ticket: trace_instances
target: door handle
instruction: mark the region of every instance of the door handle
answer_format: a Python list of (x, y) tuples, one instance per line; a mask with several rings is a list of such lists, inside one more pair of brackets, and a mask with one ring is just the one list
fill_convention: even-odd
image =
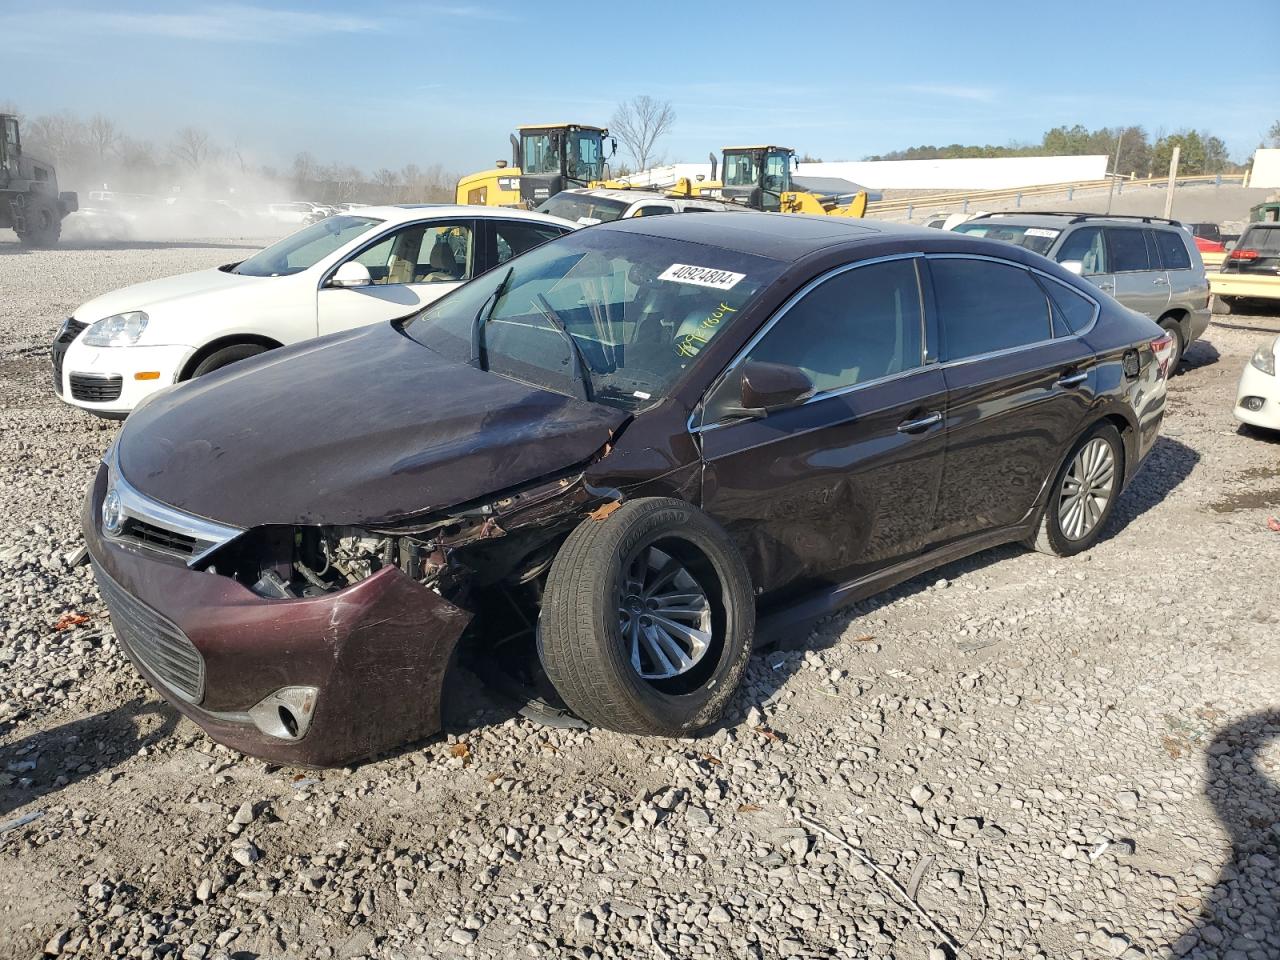
[(923, 431), (941, 422), (943, 418), (940, 412), (935, 411), (925, 416), (917, 419), (907, 420), (898, 425), (897, 430), (900, 433), (915, 433)]
[(1165, 277), (1155, 277), (1152, 281), (1154, 285), (1168, 285), (1169, 280)]
[(1057, 381), (1057, 386), (1064, 387), (1072, 387), (1077, 386), (1085, 382), (1088, 378), (1088, 373), (1083, 371), (1065, 375)]

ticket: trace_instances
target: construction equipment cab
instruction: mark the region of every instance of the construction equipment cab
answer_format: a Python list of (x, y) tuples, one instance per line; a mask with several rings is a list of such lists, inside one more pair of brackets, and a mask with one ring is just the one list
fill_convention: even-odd
[[(517, 135), (511, 135), (512, 159), (510, 167), (501, 160), (495, 168), (465, 176), (458, 181), (456, 200), (460, 204), (533, 208), (566, 188), (586, 186), (605, 177), (605, 144), (608, 133), (606, 128), (568, 123), (520, 126)], [(616, 148), (616, 141), (609, 139), (609, 156)]]
[(743, 202), (754, 209), (779, 212), (782, 208), (782, 194), (792, 191), (792, 171), (795, 160), (794, 150), (790, 148), (767, 145), (730, 147), (723, 148), (723, 178), (722, 195), (728, 199)]
[(48, 247), (56, 244), (60, 236), (62, 219), (79, 207), (75, 192), (58, 192), (56, 173), (52, 166), (24, 154), (21, 142), (18, 117), (0, 113), (0, 228), (13, 228), (22, 244), (35, 247)]

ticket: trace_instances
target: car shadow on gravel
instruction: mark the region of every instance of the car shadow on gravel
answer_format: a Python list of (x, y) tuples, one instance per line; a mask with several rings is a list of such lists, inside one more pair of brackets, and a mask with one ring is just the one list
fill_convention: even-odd
[(1204, 340), (1197, 340), (1185, 352), (1176, 374), (1178, 376), (1183, 376), (1191, 371), (1217, 363), (1220, 359), (1220, 352), (1212, 343)]
[[(98, 713), (39, 732), (12, 743), (0, 745), (0, 769), (6, 776), (0, 783), (0, 818), (14, 809), (34, 802), (71, 784), (97, 776), (123, 762), (143, 748), (157, 744), (173, 734), (179, 718), (177, 712), (165, 703), (137, 698), (112, 710)], [(0, 726), (0, 736), (7, 732)]]
[(1212, 890), (1206, 896), (1200, 913), (1173, 946), (1174, 955), (1190, 960), (1229, 957), (1274, 957), (1280, 955), (1280, 911), (1275, 882), (1280, 855), (1280, 790), (1274, 778), (1275, 770), (1273, 742), (1280, 738), (1280, 709), (1246, 715), (1217, 733), (1208, 748), (1205, 763), (1206, 796), (1231, 840), (1231, 855), (1220, 869)]
[(1141, 469), (1117, 502), (1100, 542), (1106, 542), (1121, 533), (1132, 522), (1160, 503), (1189, 476), (1202, 457), (1198, 452), (1183, 442), (1168, 436), (1159, 436)]

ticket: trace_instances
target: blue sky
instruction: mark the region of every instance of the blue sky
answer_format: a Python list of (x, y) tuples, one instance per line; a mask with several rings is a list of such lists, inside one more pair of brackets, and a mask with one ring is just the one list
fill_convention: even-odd
[(162, 3), (0, 0), (0, 25), (9, 65), (0, 95), (30, 115), (60, 111), (111, 116), (128, 134), (162, 144), (182, 125), (193, 124), (261, 161), (286, 166), (297, 151), (366, 168), (438, 163), (453, 171), (476, 169), (508, 155), (507, 135), (518, 123), (569, 120), (606, 125), (617, 101), (642, 93), (673, 102), (678, 120), (660, 149), (671, 159), (697, 160), (728, 142), (780, 142), (826, 159), (851, 159), (921, 143), (1036, 141), (1051, 125), (1079, 122), (1091, 127), (1135, 122), (1154, 132), (1194, 126), (1224, 137), (1233, 157), (1244, 157), (1280, 115), (1280, 65), (1249, 53), (1255, 38), (1280, 36), (1280, 3), (1262, 0), (1241, 16), (1214, 16), (1203, 2), (1127, 0), (1123, 2), (778, 2), (595, 4), (554, 0), (331, 3), (208, 2)]

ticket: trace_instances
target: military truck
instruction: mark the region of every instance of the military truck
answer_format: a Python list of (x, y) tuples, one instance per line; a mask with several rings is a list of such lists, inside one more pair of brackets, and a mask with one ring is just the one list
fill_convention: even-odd
[(12, 228), (23, 245), (33, 247), (50, 247), (56, 245), (61, 233), (61, 221), (69, 214), (79, 208), (76, 192), (58, 192), (56, 173), (53, 166), (24, 154), (21, 142), (18, 117), (0, 113), (0, 228)]

